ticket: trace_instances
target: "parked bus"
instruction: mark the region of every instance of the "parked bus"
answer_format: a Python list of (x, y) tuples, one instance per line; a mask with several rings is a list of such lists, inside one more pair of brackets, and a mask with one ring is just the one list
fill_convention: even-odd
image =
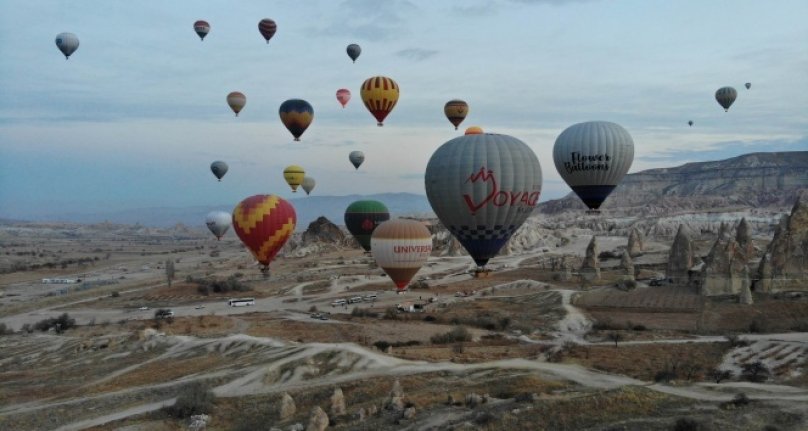
[(253, 298), (237, 298), (235, 299), (231, 299), (228, 301), (228, 305), (232, 307), (247, 306), (255, 306), (255, 299)]

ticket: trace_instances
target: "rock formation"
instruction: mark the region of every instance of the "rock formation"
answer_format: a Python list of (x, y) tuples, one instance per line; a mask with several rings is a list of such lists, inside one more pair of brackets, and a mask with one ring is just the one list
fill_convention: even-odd
[(319, 406), (315, 406), (311, 413), (308, 425), (306, 428), (306, 431), (324, 431), (328, 427), (329, 423), (329, 419), (327, 414)]
[(281, 421), (287, 420), (293, 416), (296, 412), (296, 405), (292, 397), (288, 393), (284, 392), (281, 401), (279, 415)]
[[(722, 223), (718, 236), (709, 253), (704, 259), (704, 263), (698, 275), (698, 281), (700, 288), (700, 293), (705, 296), (720, 296), (741, 295), (743, 287), (749, 285), (747, 265), (749, 258), (746, 253), (736, 240), (737, 234), (733, 237), (730, 232), (728, 225)], [(747, 245), (751, 244), (747, 240)], [(748, 238), (748, 230), (746, 233)]]
[(636, 227), (631, 229), (628, 239), (627, 250), (631, 258), (632, 257), (636, 257), (642, 255), (644, 247), (642, 236), (639, 230)]
[(344, 396), (340, 387), (335, 388), (330, 400), (331, 402), (330, 411), (331, 415), (336, 416), (340, 416), (346, 414), (346, 408)]
[(600, 280), (600, 267), (598, 259), (598, 249), (596, 240), (596, 236), (593, 236), (587, 247), (585, 257), (580, 270), (583, 279), (588, 282)]
[(319, 216), (315, 221), (311, 222), (302, 236), (302, 240), (303, 244), (320, 243), (325, 243), (342, 244), (345, 240), (345, 235), (340, 228), (323, 216)]
[(755, 285), (756, 291), (773, 293), (783, 291), (800, 290), (804, 291), (808, 290), (808, 193), (801, 196), (794, 205), (790, 215), (784, 216), (776, 230), (772, 241), (769, 245), (758, 269), (758, 280)]
[(624, 275), (630, 278), (630, 279), (634, 279), (635, 274), (635, 270), (633, 262), (629, 250), (624, 250), (624, 251), (621, 257), (620, 268), (624, 271)]
[(694, 253), (692, 243), (690, 236), (682, 225), (680, 225), (669, 253), (669, 257), (666, 270), (666, 275), (673, 283), (683, 285), (687, 284), (689, 280), (689, 270), (694, 266)]
[(753, 297), (751, 291), (751, 283), (748, 266), (745, 266), (743, 274), (743, 281), (739, 295), (739, 303), (749, 305), (753, 304)]
[(400, 412), (404, 410), (405, 406), (403, 389), (402, 388), (399, 380), (396, 379), (389, 395), (387, 399), (384, 404), (384, 408), (388, 410), (392, 410)]

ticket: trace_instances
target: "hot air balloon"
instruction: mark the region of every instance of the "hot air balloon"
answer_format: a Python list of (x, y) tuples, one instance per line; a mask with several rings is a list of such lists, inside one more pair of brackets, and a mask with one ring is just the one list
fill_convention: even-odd
[(277, 30), (277, 25), (272, 19), (266, 18), (261, 20), (258, 24), (258, 28), (260, 33), (265, 38), (267, 45), (272, 37), (273, 37)]
[(339, 89), (336, 93), (336, 97), (339, 102), (342, 106), (344, 108), (349, 101), (351, 97), (351, 92), (347, 89), (342, 88), (344, 89)]
[(689, 126), (692, 127), (694, 123), (691, 119), (690, 121), (688, 121)]
[(540, 196), (542, 183), (541, 168), (537, 156), (525, 143), (511, 136), (495, 134), (469, 134), (452, 139), (437, 149), (428, 162), (425, 174), (425, 187), (429, 202), (439, 219), (466, 249), (479, 267), (483, 267), (501, 248), (532, 212)]
[(748, 83), (745, 83), (745, 86), (747, 90), (750, 89), (752, 84), (750, 82), (746, 82)]
[(199, 37), (203, 41), (205, 37), (210, 31), (210, 26), (208, 22), (203, 20), (197, 20), (193, 26), (194, 30)]
[(554, 163), (559, 174), (572, 189), (591, 210), (597, 210), (625, 175), (633, 162), (634, 146), (632, 138), (624, 128), (615, 123), (600, 121), (592, 121), (573, 125), (564, 130), (556, 139), (553, 150)]
[(228, 104), (234, 112), (236, 117), (246, 104), (246, 97), (242, 92), (235, 91), (228, 94), (226, 99)]
[(259, 263), (263, 265), (262, 272), (268, 272), (270, 263), (295, 230), (296, 214), (293, 206), (285, 200), (275, 195), (256, 195), (247, 198), (240, 202), (233, 211), (232, 218), (234, 230), (239, 238), (251, 252)]
[(354, 165), (356, 169), (364, 162), (365, 158), (364, 153), (361, 151), (352, 151), (349, 155), (349, 161)]
[(313, 108), (307, 101), (300, 99), (289, 99), (282, 103), (279, 110), (279, 114), (282, 122), (294, 137), (294, 141), (300, 141), (300, 137), (310, 125), (313, 120)]
[(484, 133), (482, 128), (477, 126), (471, 126), (466, 129), (464, 133), (465, 135), (480, 134)]
[(349, 44), (346, 49), (348, 55), (352, 60), (354, 63), (361, 53), (361, 47), (357, 44)]
[(383, 203), (373, 200), (360, 200), (352, 203), (347, 207), (344, 216), (344, 221), (346, 226), (349, 231), (359, 243), (362, 248), (368, 253), (371, 249), (371, 235), (379, 224), (390, 219), (389, 211)]
[(371, 237), (371, 252), (376, 262), (389, 276), (396, 286), (398, 291), (404, 290), (410, 281), (428, 259), (432, 250), (432, 241), (431, 234), (424, 224), (418, 221), (409, 219), (396, 219), (386, 221), (378, 225)]
[(377, 126), (382, 127), (384, 120), (396, 105), (399, 97), (399, 86), (393, 79), (382, 76), (376, 76), (368, 79), (364, 82), (361, 88), (361, 97), (366, 107), (370, 112), (378, 121)]
[(210, 168), (213, 173), (217, 178), (220, 182), (222, 177), (226, 174), (228, 170), (228, 166), (225, 162), (221, 161), (215, 161), (211, 164)]
[(55, 39), (55, 43), (58, 48), (65, 56), (66, 60), (70, 57), (69, 56), (75, 52), (79, 46), (79, 41), (76, 35), (68, 32), (64, 32), (57, 35)]
[(301, 187), (303, 188), (307, 195), (311, 194), (310, 193), (314, 188), (316, 184), (316, 182), (314, 178), (307, 176), (305, 176), (302, 181), (301, 183)]
[(736, 99), (737, 95), (737, 91), (732, 87), (722, 87), (716, 91), (715, 96), (718, 103), (724, 108), (726, 112)]
[(218, 240), (224, 235), (231, 225), (232, 215), (224, 211), (211, 211), (206, 217), (206, 224), (210, 231), (215, 235)]
[(303, 168), (297, 165), (290, 165), (285, 168), (283, 172), (284, 179), (291, 188), (293, 192), (296, 192), (297, 188), (302, 182), (305, 176), (305, 172)]
[(467, 115), (469, 110), (468, 105), (464, 100), (453, 99), (446, 103), (444, 107), (444, 112), (448, 120), (455, 126), (455, 130), (457, 130), (460, 123), (464, 120)]

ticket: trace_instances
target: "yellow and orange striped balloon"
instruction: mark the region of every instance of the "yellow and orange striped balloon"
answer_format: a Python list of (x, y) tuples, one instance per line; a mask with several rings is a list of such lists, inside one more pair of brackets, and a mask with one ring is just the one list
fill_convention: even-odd
[(278, 252), (294, 232), (296, 223), (296, 214), (293, 206), (285, 200), (275, 195), (254, 195), (243, 200), (235, 208), (232, 215), (233, 227), (237, 235), (258, 261), (267, 269)]
[(393, 79), (382, 76), (377, 76), (366, 79), (362, 86), (360, 94), (364, 104), (369, 111), (378, 121), (377, 125), (381, 127), (385, 119), (395, 106), (399, 98), (399, 86)]

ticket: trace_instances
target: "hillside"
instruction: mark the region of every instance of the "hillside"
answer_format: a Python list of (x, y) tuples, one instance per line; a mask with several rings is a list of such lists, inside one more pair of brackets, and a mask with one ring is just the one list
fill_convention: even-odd
[[(726, 209), (770, 207), (786, 207), (793, 204), (799, 190), (808, 188), (808, 151), (792, 152), (753, 153), (719, 161), (689, 163), (676, 167), (647, 170), (627, 175), (604, 204), (602, 209), (634, 215), (656, 215), (679, 211), (707, 209)], [(564, 198), (539, 204), (538, 211), (544, 214), (556, 214), (570, 210), (582, 210), (586, 208), (572, 192)]]

